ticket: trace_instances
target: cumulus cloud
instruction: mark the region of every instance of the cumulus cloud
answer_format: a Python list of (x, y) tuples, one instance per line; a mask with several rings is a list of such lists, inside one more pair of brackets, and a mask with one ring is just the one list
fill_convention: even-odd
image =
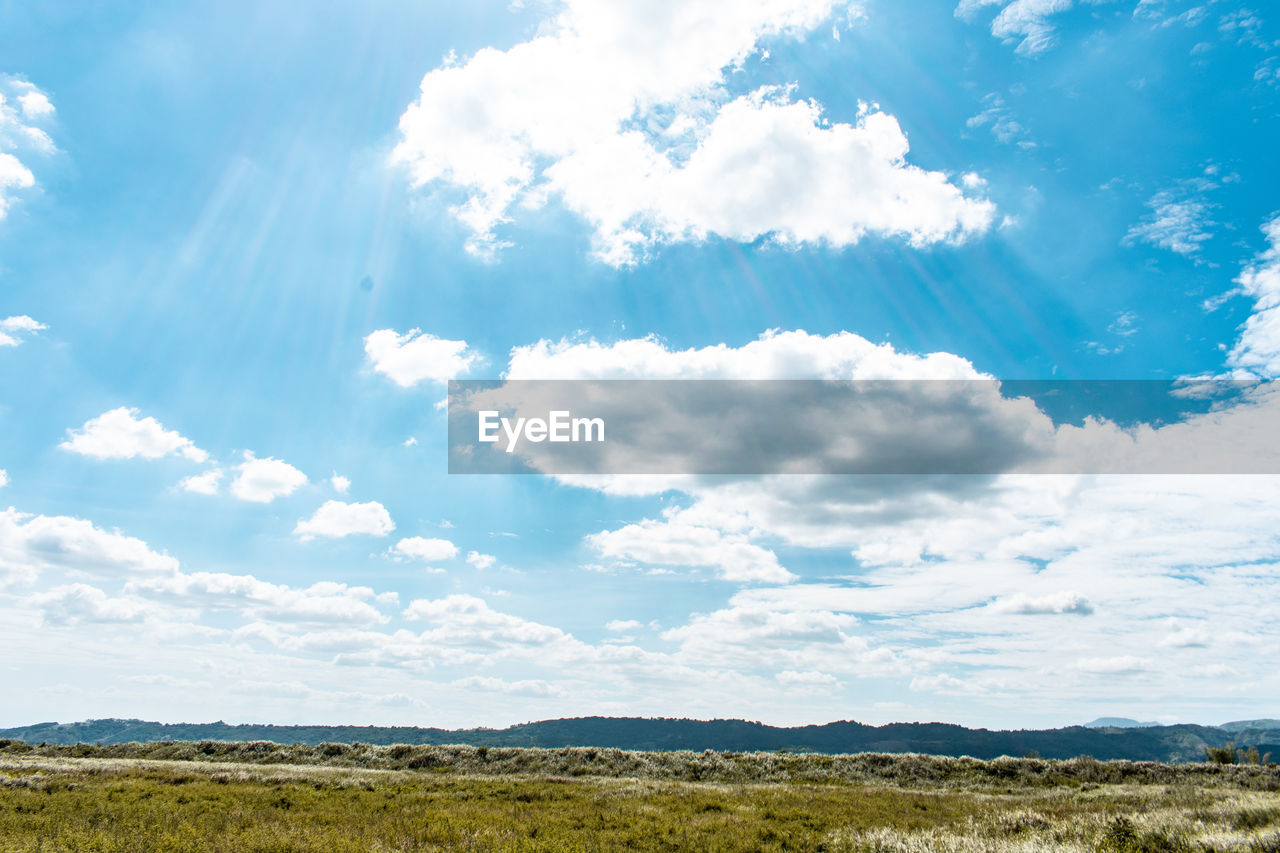
[(492, 567), (496, 562), (496, 556), (487, 554), (472, 550), (467, 553), (466, 562), (478, 570), (485, 570)]
[[(0, 347), (8, 346), (15, 347), (22, 343), (26, 336), (34, 334), (39, 331), (47, 329), (46, 325), (38, 322), (26, 315), (15, 315), (0, 320)], [(0, 194), (4, 187), (0, 186)]]
[(1240, 336), (1228, 355), (1227, 364), (1234, 369), (1269, 379), (1280, 378), (1280, 214), (1276, 214), (1262, 228), (1269, 246), (1247, 265), (1236, 281), (1242, 293), (1254, 299), (1254, 309), (1240, 331)]
[(10, 481), (7, 471), (4, 469), (0, 469), (0, 488), (7, 486)]
[(457, 546), (446, 539), (417, 537), (408, 537), (400, 540), (394, 545), (392, 550), (396, 555), (419, 560), (430, 563), (438, 562), (455, 558), (459, 552)]
[(458, 663), (492, 661), (508, 657), (524, 657), (555, 652), (567, 657), (585, 652), (585, 647), (560, 629), (494, 610), (482, 599), (464, 594), (455, 594), (436, 600), (421, 599), (412, 601), (402, 613), (407, 620), (427, 623), (425, 630), (398, 648), (393, 644), (382, 647), (381, 656), (417, 657), (440, 654), (442, 650), (450, 650), (448, 658)]
[(350, 489), (351, 481), (347, 477), (339, 475), (335, 472), (330, 479), (330, 483), (335, 492), (346, 495)]
[(257, 459), (251, 451), (244, 451), (244, 461), (235, 467), (237, 474), (230, 487), (231, 494), (239, 500), (258, 503), (269, 503), (278, 497), (290, 495), (308, 482), (307, 477), (299, 470), (285, 462), (274, 458)]
[[(1004, 394), (996, 381), (900, 381), (888, 380), (755, 382), (719, 381), (613, 381), (601, 382), (509, 381), (500, 385), (468, 388), (456, 396), (451, 425), (456, 431), (450, 453), (451, 470), (482, 472), (525, 465), (537, 471), (565, 475), (626, 474), (676, 474), (822, 473), (826, 474), (995, 473), (1050, 455), (1056, 434), (1051, 420), (1026, 395)], [(465, 442), (461, 421), (474, 424), (478, 411), (499, 411), (509, 418), (542, 417), (554, 410), (587, 415), (598, 424), (591, 442), (539, 442), (499, 435), (495, 443)], [(563, 432), (569, 436), (571, 417), (563, 415)]]
[(219, 490), (219, 485), (224, 473), (221, 468), (214, 468), (199, 474), (188, 476), (179, 482), (178, 487), (183, 490), (194, 493), (208, 495), (216, 495)]
[[(561, 478), (579, 485), (619, 493), (655, 494), (672, 488), (691, 499), (679, 510), (588, 536), (583, 544), (624, 564), (751, 565), (710, 556), (727, 543), (754, 546), (753, 559), (779, 545), (848, 555), (824, 558), (825, 575), (847, 573), (839, 580), (790, 577), (785, 586), (754, 585), (733, 595), (727, 607), (699, 615), (661, 635), (679, 646), (670, 659), (692, 667), (716, 666), (740, 673), (769, 665), (780, 671), (909, 679), (917, 690), (975, 697), (1027, 690), (1016, 674), (1063, 673), (1062, 683), (1036, 688), (1040, 696), (1107, 695), (1115, 681), (1092, 676), (1160, 676), (1164, 697), (1180, 696), (1177, 679), (1196, 677), (1190, 668), (1116, 654), (1117, 643), (1144, 650), (1196, 638), (1188, 634), (1169, 639), (1168, 616), (1244, 623), (1261, 620), (1258, 636), (1280, 636), (1280, 624), (1263, 612), (1280, 546), (1268, 513), (1280, 487), (1274, 477), (1090, 477), (1005, 474), (997, 477), (858, 477), (818, 476)], [(804, 378), (980, 376), (967, 361), (945, 354), (911, 356), (851, 335), (813, 336), (798, 332), (769, 334), (744, 346), (673, 350), (657, 340), (538, 342), (512, 351), (508, 378)], [(1241, 429), (1240, 438), (1262, 449), (1274, 434), (1271, 395), (1262, 389), (1234, 404), (1179, 423), (1130, 434), (1097, 424), (1065, 427), (1056, 435), (1064, 452), (1122, 454), (1142, 470), (1156, 470), (1158, 458), (1190, 460), (1207, 449), (1204, 430)], [(1060, 617), (1088, 617), (1090, 630), (1063, 638)], [(1248, 670), (1261, 640), (1254, 636), (1230, 662)], [(1264, 276), (1270, 255), (1260, 257), (1250, 274)], [(1194, 660), (1200, 646), (1175, 646)]]
[(28, 81), (8, 76), (0, 76), (0, 220), (5, 217), (13, 203), (17, 193), (33, 188), (36, 184), (35, 177), (27, 163), (36, 158), (54, 153), (56, 149), (49, 134), (41, 127), (54, 113), (53, 105), (45, 93)]
[(909, 144), (896, 119), (882, 112), (865, 109), (853, 124), (828, 121), (814, 102), (791, 102), (787, 90), (768, 89), (723, 105), (688, 160), (677, 168), (636, 135), (626, 134), (613, 141), (613, 149), (595, 148), (579, 152), (545, 170), (566, 205), (594, 227), (597, 257), (616, 267), (633, 263), (652, 246), (685, 241), (700, 241), (712, 234), (746, 243), (767, 236), (783, 246), (815, 245), (848, 246), (870, 235), (900, 238), (915, 246), (958, 240), (987, 229), (995, 211), (989, 202), (971, 200), (942, 173), (925, 171), (906, 162)]
[(855, 634), (860, 620), (852, 614), (835, 611), (821, 604), (813, 606), (782, 606), (766, 597), (755, 598), (739, 594), (734, 596), (727, 607), (705, 614), (694, 614), (685, 625), (662, 632), (662, 639), (679, 644), (679, 656), (684, 662), (702, 666), (750, 667), (778, 665), (795, 669), (811, 669), (818, 660), (842, 660), (835, 669), (846, 670), (865, 655), (867, 643)]
[(293, 532), (305, 541), (318, 536), (328, 538), (341, 538), (352, 535), (385, 536), (394, 530), (395, 526), (388, 511), (379, 502), (347, 503), (330, 499), (320, 506), (310, 519), (299, 520)]
[(108, 532), (85, 520), (64, 516), (47, 516), (22, 513), (12, 507), (0, 513), (0, 587), (12, 583), (33, 581), (43, 570), (54, 569), (77, 572), (97, 576), (115, 576), (139, 573), (164, 573), (177, 571), (178, 561), (166, 553), (153, 551), (143, 540), (126, 536), (118, 531)]
[(364, 338), (365, 352), (374, 370), (386, 376), (402, 388), (411, 387), (423, 381), (445, 381), (466, 372), (480, 360), (480, 356), (468, 347), (465, 341), (444, 339), (413, 329), (402, 335), (391, 329), (373, 331)]
[(170, 455), (180, 455), (194, 462), (205, 462), (209, 455), (176, 431), (167, 430), (153, 417), (139, 418), (137, 408), (119, 407), (89, 420), (78, 430), (68, 430), (68, 439), (59, 445), (62, 449), (99, 459), (126, 459), (139, 457), (150, 460)]
[[(549, 400), (582, 402), (566, 407), (603, 417), (610, 425), (610, 441), (577, 444), (523, 443), (514, 454), (503, 453), (501, 445), (483, 445), (464, 462), (482, 471), (491, 459), (518, 461), (573, 483), (617, 492), (650, 493), (692, 485), (680, 475), (838, 473), (995, 475), (1005, 473), (1227, 473), (1277, 469), (1280, 459), (1268, 436), (1280, 406), (1280, 396), (1265, 387), (1238, 393), (1233, 404), (1159, 425), (1124, 425), (1096, 416), (1077, 424), (1056, 422), (1035, 401), (1036, 389), (985, 378), (965, 360), (946, 353), (911, 355), (848, 333), (820, 337), (801, 332), (770, 332), (743, 346), (674, 350), (651, 338), (605, 344), (595, 341), (542, 341), (512, 350), (506, 384), (474, 391), (457, 409), (458, 418), (474, 407), (546, 414)], [(825, 492), (845, 491), (859, 502), (892, 492), (909, 492), (919, 502), (927, 492), (986, 488), (984, 480), (934, 476), (914, 479), (817, 481)], [(764, 382), (740, 388), (732, 382), (641, 383), (647, 391), (616, 382), (560, 383), (563, 379), (793, 379), (803, 376), (842, 381), (837, 387), (811, 382)], [(1112, 328), (1121, 337), (1132, 332), (1132, 319), (1126, 316)], [(770, 482), (775, 498), (789, 493), (795, 485)], [(727, 492), (740, 487), (731, 480), (716, 487)], [(649, 477), (601, 476), (646, 473)], [(1130, 392), (1118, 386), (1097, 391)]]
[(757, 0), (733, 4), (701, 0), (658, 11), (648, 3), (570, 0), (529, 40), (504, 51), (485, 47), (464, 62), (449, 62), (424, 76), (420, 97), (403, 113), (395, 159), (408, 167), (414, 185), (445, 184), (465, 197), (451, 211), (472, 233), (466, 248), (488, 258), (507, 244), (496, 232), (521, 207), (537, 207), (553, 197), (592, 226), (595, 255), (617, 267), (635, 263), (654, 247), (716, 235), (740, 241), (769, 236), (782, 244), (848, 245), (868, 235), (903, 238), (914, 245), (962, 239), (989, 227), (994, 207), (984, 199), (968, 197), (942, 173), (926, 171), (907, 163), (908, 143), (895, 118), (865, 105), (851, 122), (831, 121), (816, 102), (796, 99), (793, 87), (766, 86), (737, 96), (730, 91), (727, 71), (742, 66), (768, 38), (799, 38), (852, 5), (838, 0)]
[(876, 344), (854, 333), (840, 332), (826, 336), (797, 331), (770, 330), (739, 348), (723, 344), (675, 351), (654, 336), (604, 343), (594, 340), (542, 340), (512, 349), (505, 377), (513, 380), (590, 379), (970, 379), (983, 377), (966, 359), (943, 351), (922, 355), (898, 352), (890, 343)]
[[(822, 337), (799, 332), (772, 332), (738, 349), (722, 346), (674, 351), (653, 338), (618, 342), (540, 342), (513, 350), (505, 384), (468, 391), (451, 416), (464, 419), (476, 408), (541, 415), (560, 406), (602, 418), (610, 425), (609, 442), (523, 442), (508, 454), (503, 443), (466, 445), (471, 454), (451, 452), (451, 462), (478, 472), (513, 463), (553, 474), (570, 483), (637, 495), (690, 485), (681, 476), (845, 473), (898, 475), (927, 474), (931, 477), (877, 481), (875, 490), (971, 490), (984, 482), (944, 476), (965, 473), (987, 478), (1004, 473), (1243, 473), (1280, 469), (1280, 455), (1268, 436), (1280, 411), (1280, 396), (1272, 387), (1217, 387), (1234, 395), (1231, 403), (1200, 412), (1179, 401), (1188, 414), (1167, 423), (1125, 425), (1094, 415), (1079, 423), (1057, 422), (1036, 401), (1050, 388), (985, 378), (965, 360), (943, 353), (913, 356), (847, 333)], [(807, 375), (841, 382), (673, 383), (559, 382), (570, 378), (788, 379)], [(1054, 393), (1132, 394), (1132, 388), (1064, 383)], [(856, 494), (867, 488), (868, 481), (848, 480), (839, 487)], [(1187, 391), (1169, 384), (1160, 405)], [(1127, 318), (1115, 333), (1122, 336), (1132, 328)], [(790, 487), (781, 482), (773, 487), (785, 494)], [(732, 480), (719, 488), (737, 488)]]
[(779, 564), (778, 558), (772, 551), (751, 543), (744, 534), (729, 534), (715, 528), (695, 525), (684, 521), (677, 512), (666, 516), (662, 521), (650, 520), (588, 535), (585, 539), (586, 544), (606, 560), (616, 560), (668, 567), (706, 567), (714, 569), (721, 579), (737, 582), (787, 582), (795, 576)]

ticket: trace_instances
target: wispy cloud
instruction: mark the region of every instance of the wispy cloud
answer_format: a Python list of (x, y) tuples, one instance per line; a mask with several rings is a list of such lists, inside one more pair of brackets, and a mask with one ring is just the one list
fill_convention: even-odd
[(1202, 175), (1181, 181), (1156, 193), (1145, 204), (1151, 211), (1143, 220), (1129, 230), (1123, 241), (1126, 246), (1141, 242), (1194, 259), (1200, 254), (1203, 244), (1211, 239), (1218, 224), (1212, 217), (1218, 205), (1209, 198), (1209, 194), (1221, 186), (1217, 168), (1211, 164)]
[(13, 203), (17, 194), (35, 187), (37, 182), (29, 164), (34, 159), (53, 154), (56, 150), (53, 140), (43, 128), (53, 117), (54, 107), (47, 95), (28, 81), (13, 76), (0, 76), (0, 220), (5, 217)]

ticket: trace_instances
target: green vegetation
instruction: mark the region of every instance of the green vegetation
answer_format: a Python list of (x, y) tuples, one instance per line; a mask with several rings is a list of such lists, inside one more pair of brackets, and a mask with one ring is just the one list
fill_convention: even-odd
[(1257, 746), (1252, 746), (1247, 750), (1236, 747), (1234, 741), (1228, 741), (1224, 747), (1204, 747), (1204, 753), (1207, 760), (1219, 764), (1241, 764), (1264, 765), (1271, 764), (1271, 753), (1260, 754)]
[(1073, 851), (1107, 853), (1242, 851), (1280, 853), (1280, 769), (1252, 764), (1166, 764), (1008, 758), (991, 761), (922, 756), (685, 752), (643, 753), (590, 748), (545, 750), (430, 746), (296, 745), (221, 742), (34, 747), (17, 741), (0, 741), (0, 851), (121, 851), (562, 851), (615, 850), (696, 851), (817, 850), (853, 853)]
[(61, 724), (53, 722), (0, 730), (0, 738), (55, 744), (179, 741), (267, 741), (284, 744), (348, 743), (433, 745), (466, 744), (473, 746), (555, 748), (567, 745), (634, 750), (780, 751), (835, 754), (862, 753), (922, 753), (992, 759), (1004, 755), (1031, 755), (1065, 760), (1079, 755), (1138, 761), (1197, 762), (1204, 760), (1206, 748), (1222, 749), (1229, 740), (1265, 751), (1280, 750), (1280, 720), (1240, 721), (1219, 726), (1180, 725), (1136, 727), (1080, 726), (1043, 730), (987, 730), (940, 723), (893, 723), (874, 727), (852, 721), (793, 727), (777, 727), (744, 720), (701, 720), (662, 718), (583, 717), (525, 723), (502, 729), (482, 728), (454, 730), (416, 727), (231, 725), (222, 722), (165, 724), (131, 719), (103, 719)]

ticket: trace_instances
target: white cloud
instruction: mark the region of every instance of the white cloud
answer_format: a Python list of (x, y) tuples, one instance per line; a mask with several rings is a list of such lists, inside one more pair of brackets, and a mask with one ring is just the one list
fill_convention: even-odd
[(0, 587), (15, 582), (31, 582), (44, 570), (55, 569), (100, 576), (172, 572), (178, 570), (178, 561), (165, 553), (152, 551), (144, 541), (115, 532), (101, 530), (88, 521), (64, 516), (47, 516), (22, 513), (12, 508), (0, 512)]
[[(1027, 129), (1014, 118), (1011, 110), (1007, 105), (1003, 97), (997, 93), (990, 93), (983, 98), (983, 110), (966, 120), (966, 126), (973, 128), (988, 126), (998, 141), (1004, 144), (1016, 144), (1022, 148), (1034, 148), (1036, 144), (1027, 138)], [(965, 179), (966, 188), (971, 184)]]
[(382, 329), (370, 333), (364, 340), (366, 354), (374, 370), (386, 376), (401, 387), (409, 388), (423, 381), (446, 381), (466, 372), (481, 359), (479, 355), (468, 347), (465, 341), (444, 339), (413, 329), (402, 335), (391, 329)]
[(853, 4), (836, 0), (751, 0), (732, 4), (695, 0), (658, 14), (649, 3), (571, 0), (529, 40), (505, 51), (485, 47), (463, 63), (449, 62), (424, 76), (420, 97), (402, 115), (395, 159), (407, 165), (415, 185), (445, 183), (466, 196), (451, 212), (472, 232), (467, 249), (488, 257), (508, 244), (496, 233), (518, 207), (539, 206), (553, 196), (592, 225), (596, 256), (614, 266), (634, 263), (656, 246), (715, 235), (742, 241), (768, 235), (782, 244), (848, 245), (867, 235), (902, 237), (915, 245), (960, 239), (988, 228), (994, 211), (989, 201), (965, 197), (941, 172), (927, 172), (906, 162), (907, 141), (894, 117), (863, 107), (852, 123), (828, 120), (816, 102), (796, 100), (790, 87), (764, 87), (736, 98), (728, 90), (727, 70), (742, 67), (767, 38), (799, 38)]
[[(1280, 483), (1275, 477), (1004, 477), (872, 478), (826, 476), (562, 478), (579, 485), (622, 493), (684, 492), (692, 501), (678, 511), (586, 537), (588, 548), (602, 545), (621, 561), (709, 565), (723, 543), (825, 550), (822, 584), (801, 575), (783, 587), (751, 587), (732, 596), (728, 607), (698, 615), (662, 636), (680, 645), (670, 661), (742, 673), (766, 666), (785, 671), (908, 679), (916, 689), (973, 698), (1015, 696), (1059, 702), (1114, 695), (1120, 681), (1093, 675), (1149, 675), (1150, 688), (1172, 705), (1185, 701), (1184, 678), (1198, 678), (1201, 649), (1194, 632), (1169, 632), (1170, 614), (1212, 625), (1253, 625), (1247, 636), (1214, 645), (1214, 660), (1262, 676), (1258, 644), (1280, 638), (1280, 623), (1265, 613), (1280, 549), (1270, 514)], [(851, 335), (817, 336), (775, 332), (740, 348), (721, 346), (674, 351), (653, 338), (616, 343), (541, 341), (512, 351), (509, 378), (748, 378), (977, 377), (970, 363), (951, 355), (911, 356)], [(1254, 402), (1113, 442), (1111, 432), (1074, 428), (1060, 435), (1061, 447), (1102, 438), (1092, 452), (1129, 454), (1141, 471), (1153, 456), (1189, 459), (1206, 448), (1198, 429), (1228, 427), (1233, 420), (1266, 437), (1269, 414), (1250, 426)], [(1148, 649), (1177, 647), (1179, 664), (1115, 653), (1117, 648)], [(1086, 617), (1089, 630), (1064, 633), (1062, 619)], [(1250, 276), (1267, 276), (1272, 254), (1253, 265)], [(1112, 331), (1123, 338), (1135, 327), (1126, 316)], [(1264, 393), (1256, 399), (1258, 414), (1271, 412)], [(1043, 683), (1044, 671), (1063, 675)]]
[(707, 567), (715, 569), (721, 579), (737, 582), (787, 582), (795, 577), (781, 566), (774, 552), (751, 543), (743, 534), (727, 534), (718, 529), (687, 523), (676, 514), (669, 514), (663, 521), (647, 520), (614, 530), (607, 530), (588, 535), (584, 541), (603, 558), (658, 566)]
[(453, 682), (454, 686), (469, 690), (477, 690), (500, 693), (508, 695), (530, 697), (567, 696), (563, 689), (547, 681), (526, 679), (517, 681), (507, 681), (496, 678), (481, 676), (470, 676)]
[(234, 467), (238, 473), (230, 488), (232, 495), (245, 502), (268, 503), (278, 497), (290, 495), (309, 481), (302, 472), (285, 462), (274, 458), (257, 459), (251, 451), (244, 451), (244, 462)]
[(305, 541), (318, 536), (329, 538), (340, 538), (352, 535), (364, 535), (385, 536), (394, 530), (395, 526), (387, 510), (379, 502), (347, 503), (330, 499), (320, 506), (310, 519), (299, 520), (293, 532)]
[(1117, 314), (1115, 319), (1107, 328), (1108, 332), (1121, 337), (1129, 337), (1137, 333), (1138, 329), (1136, 325), (1138, 318), (1136, 314), (1130, 311), (1122, 311)]
[(800, 672), (792, 670), (784, 670), (775, 676), (776, 680), (782, 684), (795, 687), (817, 688), (821, 689), (838, 687), (839, 683), (835, 677), (827, 673), (812, 671), (806, 671)]
[(466, 558), (466, 562), (478, 570), (485, 570), (492, 567), (496, 562), (496, 557), (492, 555), (481, 553), (473, 550), (468, 552)]
[(995, 210), (989, 202), (970, 200), (940, 172), (929, 172), (907, 164), (908, 142), (894, 117), (874, 110), (864, 110), (853, 124), (829, 122), (813, 102), (792, 102), (783, 90), (764, 90), (723, 105), (686, 162), (678, 168), (630, 132), (612, 140), (612, 148), (594, 147), (563, 159), (545, 172), (567, 205), (594, 226), (597, 256), (614, 267), (635, 263), (650, 247), (720, 236), (746, 243), (767, 236), (784, 246), (814, 245), (849, 246), (869, 235), (901, 238), (915, 246), (961, 239), (988, 229)]
[[(1017, 43), (1016, 52), (1027, 55), (1038, 54), (1053, 46), (1058, 38), (1051, 18), (1070, 10), (1077, 4), (1072, 0), (961, 0), (956, 10), (956, 15), (966, 20), (972, 20), (980, 9), (987, 6), (1000, 6), (999, 10), (991, 24), (991, 34), (1007, 43)], [(1108, 0), (1082, 0), (1086, 3), (1102, 3)]]
[(0, 488), (7, 486), (10, 481), (7, 471), (4, 469), (0, 469)]
[(180, 455), (194, 462), (205, 462), (209, 455), (175, 431), (167, 430), (153, 417), (137, 418), (138, 410), (120, 406), (88, 421), (78, 431), (68, 429), (68, 439), (59, 445), (62, 449), (99, 459), (127, 459), (139, 457), (150, 460), (173, 454)]
[(1148, 658), (1131, 655), (1081, 658), (1074, 663), (1073, 668), (1083, 673), (1105, 675), (1131, 675), (1149, 671), (1152, 667), (1154, 662)]
[(493, 610), (484, 600), (469, 595), (455, 594), (436, 600), (416, 599), (406, 607), (403, 615), (407, 620), (428, 622), (431, 627), (419, 639), (455, 645), (500, 645), (511, 644), (528, 647), (538, 647), (556, 644), (569, 639), (568, 635), (558, 629)]
[(219, 490), (219, 485), (224, 473), (221, 468), (214, 468), (199, 474), (188, 476), (179, 482), (178, 487), (183, 490), (194, 493), (208, 495), (216, 495)]
[(1211, 212), (1214, 206), (1201, 195), (1180, 190), (1166, 190), (1156, 194), (1146, 204), (1153, 211), (1144, 221), (1130, 229), (1125, 238), (1126, 245), (1139, 241), (1172, 251), (1185, 257), (1193, 257), (1199, 254), (1202, 244), (1213, 237), (1211, 227), (1216, 224), (1211, 218)]
[[(930, 468), (937, 475), (949, 471), (1051, 473), (1096, 472), (1135, 473), (1245, 473), (1278, 458), (1264, 426), (1280, 403), (1280, 397), (1260, 387), (1232, 405), (1169, 424), (1124, 427), (1100, 418), (1058, 426), (1034, 401), (1014, 390), (1005, 395), (995, 381), (881, 383), (885, 398), (863, 393), (855, 399), (813, 399), (780, 383), (769, 384), (760, 393), (776, 393), (789, 415), (786, 433), (769, 444), (769, 454), (748, 444), (734, 444), (735, 435), (750, 435), (756, 424), (746, 419), (742, 431), (721, 429), (732, 423), (716, 393), (732, 394), (712, 385), (666, 401), (679, 409), (681, 418), (665, 417), (661, 406), (637, 400), (620, 389), (591, 391), (594, 414), (617, 412), (624, 423), (655, 425), (573, 461), (575, 474), (559, 474), (564, 482), (621, 493), (654, 494), (675, 486), (686, 490), (701, 483), (676, 476), (689, 471), (729, 471), (830, 472), (860, 470), (876, 462), (894, 469), (889, 460)], [(509, 378), (785, 378), (815, 376), (825, 379), (907, 378), (982, 379), (968, 362), (948, 354), (909, 355), (849, 334), (821, 337), (791, 332), (771, 333), (740, 348), (716, 347), (672, 352), (656, 340), (623, 341), (613, 345), (543, 341), (513, 350)], [(546, 412), (546, 383), (511, 383), (476, 395), (471, 403)], [(973, 479), (889, 480), (895, 490), (914, 493), (972, 488)], [(521, 447), (519, 456), (537, 469), (554, 472), (556, 461), (540, 446)], [(860, 424), (855, 443), (829, 425), (845, 416)], [(872, 497), (871, 481), (832, 481), (853, 494)], [(775, 497), (792, 492), (802, 480), (782, 478), (770, 485)], [(720, 490), (757, 489), (759, 480), (721, 482)], [(649, 473), (649, 477), (595, 476), (602, 472)], [(1116, 335), (1125, 336), (1132, 324), (1115, 325)], [(873, 417), (892, 410), (893, 417)]]
[(855, 635), (859, 620), (851, 614), (831, 611), (823, 604), (787, 606), (738, 594), (731, 599), (728, 607), (706, 614), (694, 614), (687, 624), (661, 633), (662, 639), (678, 643), (680, 660), (693, 665), (744, 668), (766, 667), (779, 665), (796, 670), (814, 669), (823, 662), (822, 668), (846, 671), (866, 654), (867, 643)]
[(909, 690), (927, 692), (953, 696), (962, 696), (982, 693), (984, 689), (981, 685), (973, 681), (961, 679), (945, 673), (940, 673), (935, 675), (917, 676), (910, 681)]
[(1175, 623), (1168, 634), (1160, 640), (1159, 646), (1169, 648), (1206, 648), (1212, 643), (1212, 636), (1206, 628), (1199, 626), (1180, 626)]
[(1253, 262), (1246, 267), (1236, 281), (1242, 293), (1255, 300), (1253, 312), (1242, 327), (1238, 340), (1228, 355), (1227, 363), (1232, 368), (1270, 379), (1280, 378), (1280, 212), (1272, 217), (1262, 228), (1269, 245)]
[(18, 97), (21, 111), (25, 118), (33, 120), (45, 118), (52, 115), (55, 111), (52, 103), (43, 92), (31, 87)]
[(1218, 27), (1219, 32), (1226, 36), (1236, 39), (1236, 44), (1249, 44), (1267, 50), (1273, 49), (1276, 45), (1260, 36), (1264, 23), (1263, 19), (1253, 11), (1247, 8), (1240, 8), (1227, 13), (1220, 19)]
[[(23, 342), (23, 335), (33, 334), (48, 327), (26, 315), (15, 315), (0, 320), (0, 347), (7, 346), (17, 346)], [(0, 193), (3, 193), (2, 179), (0, 177)], [(4, 165), (0, 163), (0, 169)]]
[(16, 315), (0, 320), (0, 330), (8, 332), (34, 332), (47, 329), (46, 325), (41, 323), (26, 315)]
[(363, 624), (386, 623), (389, 619), (376, 605), (395, 604), (395, 594), (376, 595), (372, 589), (331, 582), (320, 582), (306, 588), (297, 588), (260, 580), (251, 575), (204, 572), (184, 573), (176, 572), (171, 575), (129, 582), (124, 590), (130, 595), (197, 610), (228, 610), (238, 612), (246, 618), (283, 623), (346, 623)]
[(330, 483), (335, 492), (345, 495), (349, 492), (351, 481), (347, 477), (339, 475), (335, 472), (330, 479)]
[(1094, 612), (1093, 605), (1083, 596), (1074, 592), (1063, 592), (1034, 597), (1020, 593), (1000, 599), (993, 603), (991, 608), (993, 612), (1014, 615), (1045, 615), (1064, 614), (1087, 615)]
[(4, 218), (13, 203), (15, 193), (33, 188), (36, 184), (35, 176), (24, 160), (54, 153), (56, 149), (51, 138), (38, 125), (53, 114), (54, 108), (47, 96), (31, 83), (14, 77), (0, 76), (0, 150), (0, 194), (0, 219)]
[(455, 558), (459, 552), (457, 547), (450, 541), (437, 538), (409, 537), (399, 540), (393, 547), (393, 552), (400, 556), (421, 560), (430, 563), (438, 562)]
[(31, 596), (27, 603), (40, 612), (44, 623), (51, 625), (76, 625), (86, 623), (137, 623), (155, 615), (157, 611), (146, 603), (132, 598), (111, 598), (100, 589), (81, 583), (74, 583), (53, 588), (47, 592)]
[(609, 344), (596, 341), (540, 340), (533, 344), (513, 348), (505, 377), (513, 380), (540, 379), (969, 379), (983, 377), (966, 359), (942, 351), (921, 356), (897, 351), (889, 343), (877, 344), (847, 331), (825, 336), (804, 332), (769, 330), (755, 340), (736, 348), (722, 344), (698, 349), (672, 350), (656, 337), (622, 340)]
[(606, 630), (616, 633), (626, 632), (638, 628), (642, 627), (642, 623), (636, 620), (612, 620), (606, 624)]

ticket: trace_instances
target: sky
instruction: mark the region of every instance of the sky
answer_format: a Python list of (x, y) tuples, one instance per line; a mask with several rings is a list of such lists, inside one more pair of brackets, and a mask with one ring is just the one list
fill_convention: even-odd
[[(779, 724), (937, 720), (995, 728), (1060, 726), (1108, 715), (1204, 724), (1276, 715), (1280, 689), (1280, 475), (1000, 474), (985, 477), (449, 475), (445, 382), (462, 379), (1275, 379), (1280, 371), (1280, 21), (1266, 4), (1228, 0), (920, 0), (737, 0), (311, 4), (230, 1), (0, 4), (0, 643), (0, 726), (108, 717), (182, 721), (490, 726), (578, 715), (737, 717)], [(1263, 392), (1248, 404), (1180, 425), (1181, 437), (1233, 424), (1268, 445)], [(1107, 440), (1148, 456), (1191, 451), (1104, 423)]]

